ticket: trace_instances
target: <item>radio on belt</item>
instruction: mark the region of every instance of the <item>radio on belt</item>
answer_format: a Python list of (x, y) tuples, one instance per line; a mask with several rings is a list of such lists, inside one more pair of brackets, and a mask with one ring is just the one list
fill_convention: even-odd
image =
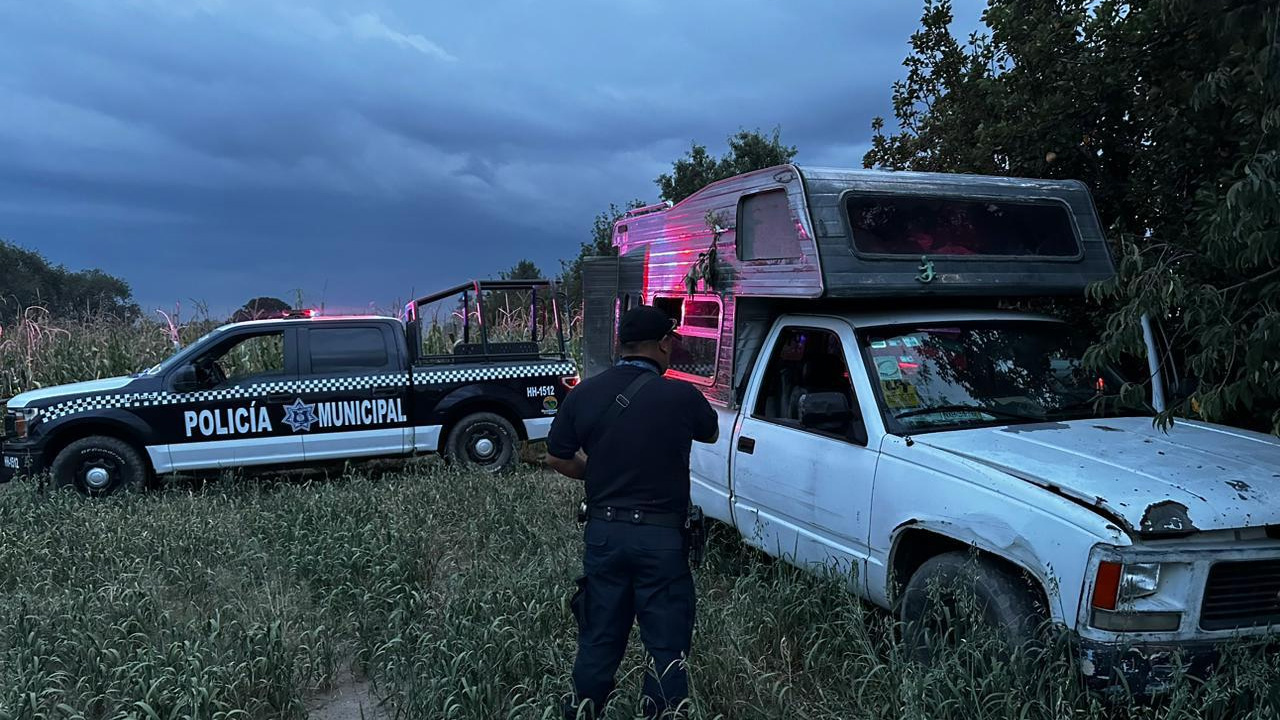
[(21, 393), (7, 402), (0, 444), (0, 482), (19, 475), (43, 477), (95, 497), (152, 484), (158, 476), (179, 472), (203, 473), (233, 468), (306, 466), (314, 463), (438, 453), (458, 464), (495, 473), (518, 462), (521, 442), (544, 439), (560, 403), (578, 379), (578, 370), (566, 352), (556, 283), (543, 280), (473, 281), (409, 302), (398, 318), (375, 316), (320, 316), (311, 310), (289, 311), (273, 318), (224, 325), (155, 366), (130, 376), (76, 383)]

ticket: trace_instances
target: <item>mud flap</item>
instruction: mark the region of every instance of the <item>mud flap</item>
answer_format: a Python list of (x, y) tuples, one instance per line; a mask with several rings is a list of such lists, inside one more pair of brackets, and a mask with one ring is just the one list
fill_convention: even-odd
[(584, 574), (575, 579), (576, 589), (570, 600), (570, 610), (580, 630), (584, 627), (586, 600), (585, 594), (587, 583), (587, 578)]

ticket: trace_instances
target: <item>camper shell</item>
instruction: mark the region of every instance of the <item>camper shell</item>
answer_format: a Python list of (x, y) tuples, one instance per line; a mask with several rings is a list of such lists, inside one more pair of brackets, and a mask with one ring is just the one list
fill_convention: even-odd
[(967, 303), (986, 307), (1003, 298), (1083, 294), (1088, 284), (1114, 276), (1113, 262), (1088, 189), (1082, 182), (951, 174), (814, 168), (785, 165), (739, 175), (710, 185), (675, 205), (661, 203), (628, 211), (613, 229), (618, 258), (591, 258), (585, 265), (584, 366), (590, 376), (613, 362), (616, 337), (611, 332), (617, 313), (639, 302), (664, 307), (680, 322), (684, 356), (673, 363), (673, 375), (702, 386), (710, 401), (733, 405), (773, 318), (788, 310), (822, 308), (832, 310), (880, 306), (886, 301), (918, 305)]

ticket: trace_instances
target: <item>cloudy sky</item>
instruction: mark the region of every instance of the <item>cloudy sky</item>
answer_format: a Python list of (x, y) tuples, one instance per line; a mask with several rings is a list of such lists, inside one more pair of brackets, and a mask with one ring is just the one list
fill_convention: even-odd
[[(784, 141), (799, 146), (799, 163), (858, 166), (868, 143), (871, 117), (890, 114), (890, 91), (919, 18), (920, 0), (486, 0), (482, 2), (269, 0), (0, 0), (0, 236), (73, 268), (98, 267), (127, 279), (147, 308), (202, 301), (219, 313), (263, 293), (293, 299), (295, 290), (334, 309), (379, 306), (453, 282), (496, 274), (525, 256), (551, 272), (585, 240), (594, 214), (612, 202), (657, 199), (653, 179), (696, 140), (719, 152), (736, 129), (782, 125)], [(957, 25), (976, 26), (982, 0), (957, 0)]]

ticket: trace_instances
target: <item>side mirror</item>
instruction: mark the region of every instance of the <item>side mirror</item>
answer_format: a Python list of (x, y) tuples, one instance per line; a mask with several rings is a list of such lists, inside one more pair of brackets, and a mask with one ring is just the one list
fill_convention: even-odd
[(172, 382), (173, 390), (180, 393), (192, 392), (200, 389), (200, 385), (195, 367), (191, 364), (187, 364), (177, 369)]

